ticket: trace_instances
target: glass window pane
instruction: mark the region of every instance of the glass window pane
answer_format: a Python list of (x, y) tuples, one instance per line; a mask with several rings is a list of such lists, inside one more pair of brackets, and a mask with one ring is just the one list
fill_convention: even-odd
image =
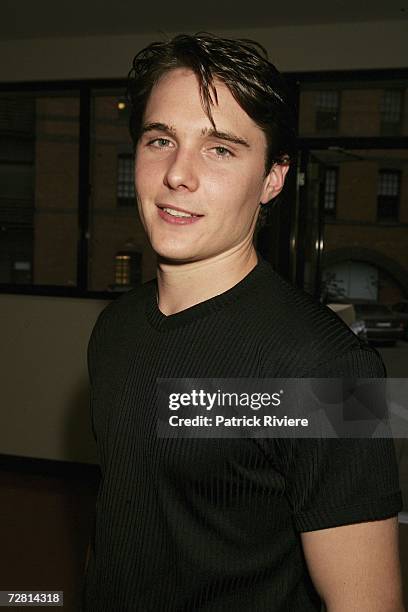
[(384, 170), (379, 172), (378, 191), (378, 196), (399, 196), (399, 178), (400, 176), (398, 171), (388, 170)]
[(337, 183), (337, 169), (328, 167), (325, 172), (324, 195), (324, 208), (326, 213), (330, 214), (334, 214), (336, 205)]
[(91, 155), (90, 168), (92, 189), (91, 194), (89, 228), (90, 232), (89, 249), (89, 270), (88, 285), (90, 290), (100, 290), (121, 291), (155, 277), (156, 259), (147, 239), (138, 214), (134, 191), (134, 162), (133, 149), (128, 126), (128, 111), (122, 90), (95, 90), (92, 97)]
[(377, 215), (378, 219), (391, 220), (397, 220), (399, 213), (400, 178), (401, 172), (398, 170), (380, 170), (378, 177), (378, 206)]
[(381, 108), (382, 120), (383, 122), (392, 123), (399, 123), (401, 118), (402, 100), (402, 90), (385, 90), (383, 93), (382, 104)]
[(339, 104), (339, 97), (338, 92), (334, 90), (323, 91), (317, 91), (317, 99), (316, 101), (317, 109), (332, 112), (337, 112)]
[(117, 172), (117, 191), (118, 205), (123, 206), (135, 206), (134, 172), (134, 156), (131, 154), (119, 154), (117, 160), (118, 165)]
[(1, 251), (0, 283), (9, 283), (75, 286), (77, 273), (77, 224), (79, 133), (79, 101), (77, 92), (56, 93), (57, 92), (4, 93), (0, 95), (0, 206)]

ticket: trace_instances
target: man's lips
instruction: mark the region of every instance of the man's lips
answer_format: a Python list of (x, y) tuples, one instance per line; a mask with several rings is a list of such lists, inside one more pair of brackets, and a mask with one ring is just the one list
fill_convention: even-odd
[(164, 204), (160, 203), (161, 204), (157, 204), (158, 208), (162, 209), (166, 208), (192, 215), (200, 217), (203, 216), (203, 215), (180, 207), (168, 204)]
[[(198, 214), (182, 208), (171, 205), (163, 204), (158, 204), (158, 213), (161, 219), (170, 224), (177, 225), (188, 225), (193, 224), (199, 221), (204, 215)], [(185, 213), (179, 216), (173, 214), (168, 210), (173, 210), (176, 212)]]

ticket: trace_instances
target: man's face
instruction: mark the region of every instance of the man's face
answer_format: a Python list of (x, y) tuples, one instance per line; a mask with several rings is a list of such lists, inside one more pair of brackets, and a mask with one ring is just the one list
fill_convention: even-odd
[(269, 175), (265, 177), (266, 138), (262, 131), (237, 103), (223, 82), (215, 81), (219, 104), (212, 107), (216, 131), (202, 108), (197, 77), (188, 69), (179, 68), (166, 73), (153, 88), (146, 107), (143, 123), (143, 131), (136, 148), (135, 183), (140, 216), (152, 246), (158, 255), (167, 260), (181, 262), (202, 261), (237, 249), (252, 237), (255, 227), (260, 203), (266, 203), (281, 190), (287, 168), (282, 166), (274, 166)]

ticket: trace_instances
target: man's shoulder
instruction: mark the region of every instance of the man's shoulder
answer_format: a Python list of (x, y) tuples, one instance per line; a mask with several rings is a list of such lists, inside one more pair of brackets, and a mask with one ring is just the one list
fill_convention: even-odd
[(296, 337), (302, 342), (311, 342), (322, 336), (328, 342), (332, 334), (337, 340), (342, 336), (346, 341), (358, 344), (352, 331), (331, 309), (317, 301), (313, 296), (286, 280), (274, 270), (272, 266), (266, 263), (264, 281), (259, 289), (259, 294), (255, 300), (259, 311), (262, 315), (263, 323), (273, 327), (279, 326), (284, 332)]
[(383, 371), (378, 354), (359, 339), (338, 315), (303, 290), (295, 286), (276, 273), (270, 264), (264, 266), (265, 272), (263, 281), (253, 302), (259, 317), (259, 332), (262, 339), (263, 355), (279, 356), (281, 362), (287, 361), (282, 368), (293, 371), (293, 375), (305, 376), (324, 370), (324, 364), (333, 363), (339, 360), (353, 360), (354, 355), (358, 360), (363, 357), (375, 363), (375, 368), (379, 373)]
[(155, 281), (151, 280), (125, 292), (108, 303), (99, 314), (92, 332), (93, 336), (110, 331), (116, 332), (140, 321), (143, 315), (145, 302), (147, 296), (152, 290)]

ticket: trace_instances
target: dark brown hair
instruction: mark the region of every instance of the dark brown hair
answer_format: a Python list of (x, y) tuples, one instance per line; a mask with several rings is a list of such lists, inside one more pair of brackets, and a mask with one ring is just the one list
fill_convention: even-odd
[(267, 140), (267, 149), (265, 163), (265, 176), (274, 164), (292, 163), (296, 154), (296, 116), (292, 107), (287, 85), (281, 74), (268, 59), (266, 51), (259, 43), (245, 39), (231, 39), (221, 38), (207, 32), (200, 32), (194, 35), (180, 34), (168, 41), (152, 43), (137, 54), (134, 59), (132, 68), (128, 76), (128, 98), (130, 105), (130, 132), (135, 147), (140, 137), (145, 109), (152, 89), (163, 74), (175, 68), (183, 67), (191, 69), (198, 78), (203, 109), (214, 127), (211, 108), (217, 101), (214, 78), (221, 80), (226, 85), (237, 102), (264, 132)]

